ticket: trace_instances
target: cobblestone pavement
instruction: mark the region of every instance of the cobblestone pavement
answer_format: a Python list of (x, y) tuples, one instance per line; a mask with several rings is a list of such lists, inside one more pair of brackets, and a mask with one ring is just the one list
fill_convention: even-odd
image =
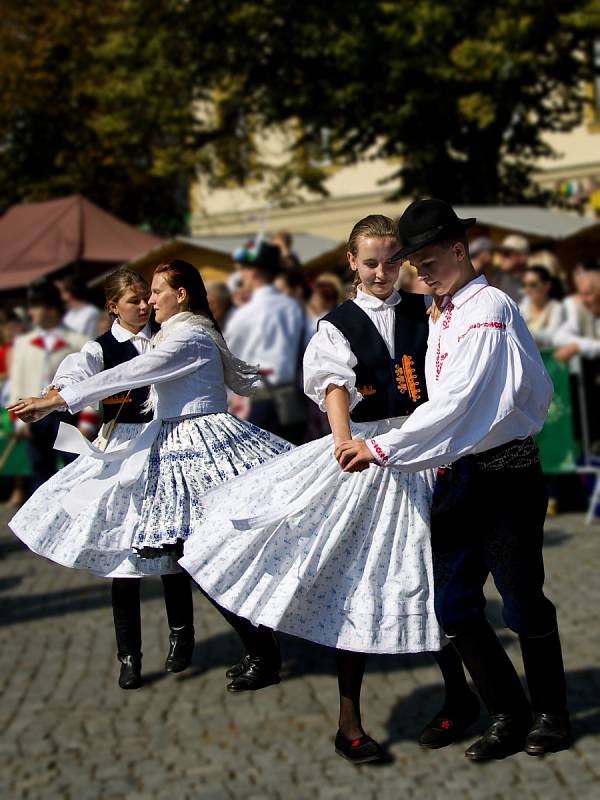
[[(177, 676), (164, 674), (162, 667), (167, 647), (167, 631), (159, 580), (143, 582), (144, 688), (127, 692), (118, 689), (108, 581), (54, 565), (28, 552), (3, 526), (0, 535), (0, 798), (43, 800), (154, 800), (307, 799), (468, 798), (596, 798), (600, 796), (600, 661), (598, 652), (600, 605), (600, 523), (586, 529), (579, 514), (557, 517), (548, 523), (546, 556), (548, 593), (558, 605), (575, 729), (575, 743), (572, 750), (539, 760), (520, 754), (504, 761), (475, 766), (462, 756), (477, 729), (462, 743), (440, 751), (423, 751), (414, 743), (421, 726), (436, 711), (442, 697), (437, 673), (429, 656), (371, 658), (364, 690), (365, 724), (370, 733), (388, 746), (393, 761), (383, 766), (352, 766), (333, 753), (337, 693), (330, 651), (284, 636), (285, 676), (281, 684), (248, 696), (225, 693), (224, 669), (238, 659), (239, 645), (218, 614), (196, 593), (198, 643), (192, 669)], [(514, 635), (502, 631), (511, 655), (522, 670)], [(493, 589), (489, 589), (489, 615), (499, 623), (499, 604)]]

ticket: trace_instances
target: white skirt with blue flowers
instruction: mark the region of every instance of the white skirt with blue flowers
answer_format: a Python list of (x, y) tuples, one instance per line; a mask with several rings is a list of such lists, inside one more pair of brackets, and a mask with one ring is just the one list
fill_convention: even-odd
[[(343, 473), (334, 457), (333, 439), (330, 435), (286, 453), (199, 498), (199, 506), (180, 563), (212, 598), (225, 608), (254, 622), (328, 646), (367, 653), (400, 653), (439, 650), (443, 637), (435, 616), (429, 522), (434, 470), (411, 473), (373, 466), (360, 473)], [(355, 436), (366, 438), (403, 425), (404, 418), (351, 425)]]
[[(100, 464), (96, 458), (81, 456), (61, 470), (35, 492), (9, 523), (13, 531), (31, 550), (64, 566), (85, 569), (97, 575), (108, 577), (139, 577), (180, 571), (173, 550), (186, 539), (197, 522), (201, 496), (210, 489), (290, 449), (292, 445), (265, 431), (226, 413), (219, 413), (163, 421), (141, 477), (127, 487), (116, 484), (102, 496), (93, 500), (73, 518), (65, 510), (61, 502), (73, 490), (91, 478), (102, 478), (103, 472), (110, 469), (110, 463)], [(113, 449), (139, 435), (141, 425), (118, 424), (106, 449)]]

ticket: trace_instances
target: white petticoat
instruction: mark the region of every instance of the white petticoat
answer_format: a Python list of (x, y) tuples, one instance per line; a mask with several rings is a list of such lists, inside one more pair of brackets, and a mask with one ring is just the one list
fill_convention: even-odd
[[(135, 577), (173, 573), (181, 570), (172, 554), (144, 559), (135, 552), (132, 545), (156, 547), (186, 537), (195, 518), (200, 496), (208, 489), (259, 464), (291, 447), (288, 443), (250, 424), (225, 413), (164, 421), (152, 448), (149, 460), (140, 477), (125, 489), (117, 484), (72, 518), (64, 509), (61, 501), (75, 487), (93, 477), (100, 477), (111, 465), (83, 455), (66, 466), (36, 491), (8, 524), (15, 533), (31, 550), (64, 566), (85, 569), (103, 577)], [(141, 425), (117, 424), (106, 450), (111, 450), (138, 435)]]
[[(396, 469), (372, 466), (360, 473), (344, 474), (334, 458), (331, 434), (287, 453), (201, 498), (202, 520), (194, 524), (180, 563), (219, 604), (251, 621), (328, 646), (368, 653), (399, 653), (438, 650), (441, 645), (441, 632), (435, 617), (429, 523), (434, 472), (403, 473)], [(354, 436), (367, 437), (404, 424), (402, 419), (352, 425)]]

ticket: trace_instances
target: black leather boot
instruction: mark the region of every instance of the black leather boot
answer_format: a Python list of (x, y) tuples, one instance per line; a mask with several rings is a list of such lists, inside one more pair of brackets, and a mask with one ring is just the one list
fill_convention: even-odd
[(252, 626), (252, 641), (250, 645), (250, 651), (242, 661), (247, 663), (245, 670), (237, 675), (227, 686), (227, 690), (231, 692), (254, 691), (280, 682), (281, 655), (278, 641), (273, 631), (262, 626), (256, 627)]
[(571, 729), (569, 715), (566, 708), (566, 685), (560, 641), (557, 629), (546, 635), (534, 637), (520, 636), (520, 643), (528, 686), (536, 717), (525, 743), (525, 750), (529, 755), (538, 756), (567, 749), (571, 742)]
[(235, 678), (244, 673), (248, 669), (249, 665), (250, 656), (246, 653), (241, 660), (228, 669), (225, 674), (227, 678)]
[(536, 715), (534, 723), (527, 736), (524, 749), (527, 754), (533, 756), (542, 756), (548, 753), (558, 752), (569, 748), (571, 743), (571, 726), (568, 712), (564, 712), (562, 715), (546, 714), (541, 713)]
[(232, 692), (238, 692), (256, 690), (280, 682), (279, 672), (281, 667), (281, 658), (278, 640), (272, 630), (261, 625), (256, 626), (246, 619), (222, 607), (199, 586), (202, 593), (227, 621), (239, 636), (246, 651), (241, 660), (226, 671), (226, 676), (234, 679), (225, 687)]
[(139, 655), (119, 654), (118, 658), (121, 663), (120, 675), (118, 681), (120, 688), (127, 690), (140, 688), (143, 683), (141, 673), (141, 666), (142, 654)]
[(116, 578), (112, 582), (112, 602), (117, 648), (117, 656), (121, 666), (118, 682), (121, 689), (136, 689), (142, 685), (141, 668), (142, 653), (141, 648), (140, 585), (140, 579)]
[(475, 761), (497, 759), (502, 759), (523, 750), (525, 741), (531, 722), (531, 715), (497, 714), (492, 716), (492, 723), (486, 730), (483, 735), (470, 746), (465, 753), (466, 757)]
[(473, 760), (502, 759), (523, 749), (527, 733), (531, 725), (531, 714), (528, 701), (513, 665), (486, 619), (482, 617), (473, 623), (467, 631), (452, 638), (452, 643), (458, 651), (492, 719), (492, 723), (482, 736), (467, 749), (465, 755)]
[(165, 664), (165, 671), (174, 673), (181, 672), (190, 666), (194, 649), (193, 603), (190, 576), (182, 571), (178, 573), (161, 576), (170, 634), (169, 638), (170, 648)]
[(189, 667), (191, 663), (195, 644), (194, 633), (194, 627), (189, 628), (172, 629), (169, 637), (170, 647), (169, 651), (165, 664), (165, 669), (167, 672), (176, 673), (183, 671)]

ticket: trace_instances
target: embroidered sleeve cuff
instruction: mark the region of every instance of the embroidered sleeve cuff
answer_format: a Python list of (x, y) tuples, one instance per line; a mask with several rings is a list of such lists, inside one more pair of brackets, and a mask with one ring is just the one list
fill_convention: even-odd
[(383, 448), (378, 443), (375, 438), (369, 438), (371, 439), (366, 439), (366, 443), (377, 464), (382, 467), (387, 465), (389, 458), (388, 454), (386, 454)]

